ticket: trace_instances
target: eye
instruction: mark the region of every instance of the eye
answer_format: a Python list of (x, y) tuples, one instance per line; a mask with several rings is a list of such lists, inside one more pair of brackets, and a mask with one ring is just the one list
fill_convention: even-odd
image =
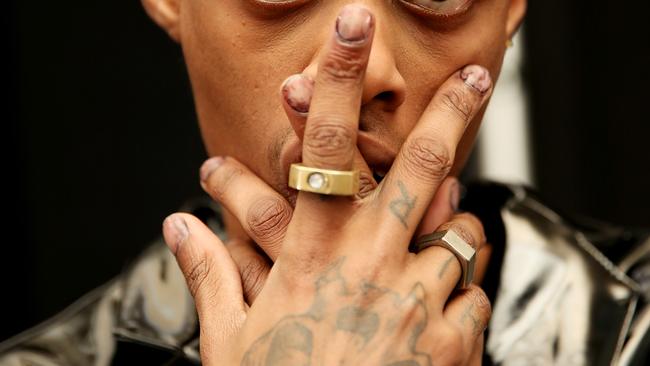
[(306, 3), (311, 0), (248, 0), (249, 2), (261, 7), (271, 10), (279, 10), (297, 7)]
[(434, 16), (451, 17), (463, 13), (470, 7), (474, 0), (399, 0), (404, 4), (419, 12)]

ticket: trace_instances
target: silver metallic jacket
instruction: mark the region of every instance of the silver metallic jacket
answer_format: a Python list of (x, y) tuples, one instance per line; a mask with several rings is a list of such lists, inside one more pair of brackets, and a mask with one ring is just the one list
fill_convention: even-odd
[[(589, 224), (570, 222), (545, 206), (524, 188), (489, 184), (470, 188), (461, 208), (478, 215), (484, 222), (489, 240), (495, 247), (484, 288), (493, 301), (493, 315), (487, 331), (484, 364), (513, 365), (650, 365), (650, 235), (601, 224)], [(88, 294), (50, 320), (0, 344), (0, 365), (179, 365), (200, 363), (198, 344), (198, 323), (193, 302), (174, 259), (160, 238), (148, 248), (130, 269), (109, 283)], [(200, 200), (181, 210), (196, 214), (223, 238), (223, 226), (217, 209), (211, 202)]]

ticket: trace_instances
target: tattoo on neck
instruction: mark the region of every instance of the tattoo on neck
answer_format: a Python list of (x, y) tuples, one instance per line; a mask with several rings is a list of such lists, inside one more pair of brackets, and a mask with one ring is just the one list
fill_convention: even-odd
[(402, 224), (408, 229), (408, 218), (415, 205), (418, 196), (411, 197), (405, 185), (402, 181), (396, 181), (401, 193), (401, 197), (391, 202), (389, 206), (391, 211), (395, 217), (399, 219)]
[[(340, 364), (364, 364), (412, 366), (431, 366), (431, 356), (417, 350), (417, 344), (420, 336), (426, 327), (428, 319), (424, 288), (420, 282), (414, 284), (410, 292), (404, 296), (393, 290), (378, 286), (370, 281), (362, 281), (356, 286), (351, 286), (341, 270), (346, 258), (341, 258), (314, 280), (315, 292), (313, 303), (305, 313), (288, 315), (283, 318), (270, 330), (255, 341), (243, 356), (241, 366), (296, 366), (319, 365), (325, 361)], [(342, 351), (340, 358), (336, 358), (336, 353)]]

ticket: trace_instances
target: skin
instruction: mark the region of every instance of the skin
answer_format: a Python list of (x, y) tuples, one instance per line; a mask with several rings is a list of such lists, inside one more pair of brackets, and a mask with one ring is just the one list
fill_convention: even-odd
[[(182, 46), (192, 83), (201, 130), (209, 155), (230, 157), (209, 159), (201, 169), (201, 182), (206, 191), (226, 208), (230, 241), (228, 248), (197, 219), (187, 214), (175, 214), (166, 219), (162, 229), (195, 298), (201, 324), (201, 351), (204, 364), (273, 364), (292, 365), (341, 363), (383, 365), (480, 364), (483, 330), (489, 318), (489, 301), (476, 285), (464, 291), (453, 291), (460, 276), (460, 266), (449, 251), (435, 246), (415, 255), (407, 250), (413, 236), (436, 229), (452, 229), (479, 250), (485, 243), (483, 228), (475, 216), (453, 212), (459, 192), (454, 177), (466, 160), (503, 59), (506, 41), (514, 34), (525, 12), (525, 0), (427, 1), (310, 1), (262, 2), (254, 0), (142, 0), (150, 16)], [(327, 197), (291, 190), (286, 186), (288, 165), (300, 161), (310, 166), (341, 170), (359, 169), (362, 173), (362, 193), (353, 197)], [(389, 171), (379, 184), (371, 172)], [(264, 255), (260, 255), (250, 243), (258, 244)], [(307, 88), (294, 85), (297, 80), (311, 86)]]

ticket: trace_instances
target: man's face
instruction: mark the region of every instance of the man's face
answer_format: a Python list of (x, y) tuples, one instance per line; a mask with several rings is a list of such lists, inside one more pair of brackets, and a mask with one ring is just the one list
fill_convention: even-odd
[[(346, 3), (362, 3), (373, 12), (376, 18), (376, 32), (365, 81), (359, 128), (358, 147), (372, 169), (385, 170), (390, 164), (439, 86), (453, 73), (468, 64), (479, 64), (489, 69), (495, 80), (499, 73), (507, 41), (521, 19), (525, 2), (521, 0), (375, 0), (360, 1), (339, 0), (164, 0), (172, 2), (178, 17), (174, 35), (182, 45), (192, 84), (202, 135), (209, 155), (234, 156), (286, 197), (293, 196), (286, 184), (289, 164), (300, 160), (300, 142), (290, 125), (282, 106), (280, 88), (283, 81), (292, 74), (303, 73), (315, 75), (323, 45), (331, 35), (339, 11)], [(478, 118), (471, 123), (459, 148), (453, 174), (461, 168), (469, 153), (482, 117), (481, 112)], [(513, 11), (519, 5), (522, 11)]]

